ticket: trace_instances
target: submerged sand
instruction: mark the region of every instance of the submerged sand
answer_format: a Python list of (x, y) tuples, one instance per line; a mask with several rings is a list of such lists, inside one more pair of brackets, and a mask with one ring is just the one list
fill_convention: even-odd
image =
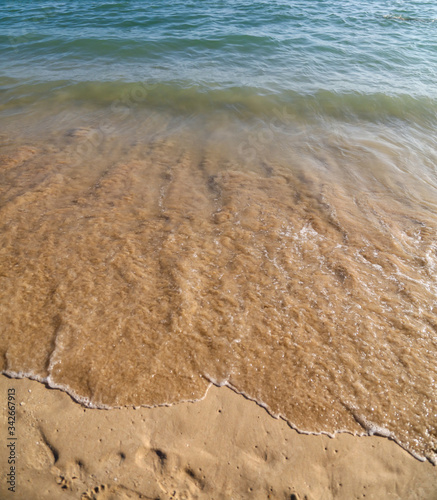
[[(0, 370), (7, 375), (41, 379), (92, 406), (156, 405), (202, 399), (210, 383), (227, 385), (268, 407), (272, 415), (284, 417), (300, 431), (333, 433), (346, 430), (356, 434), (376, 433), (391, 437), (416, 456), (436, 462), (436, 374), (437, 218), (430, 187), (405, 169), (415, 167), (415, 161), (402, 165), (402, 143), (394, 144), (396, 131), (380, 125), (376, 130), (314, 130), (294, 134), (276, 133), (251, 157), (238, 156), (242, 125), (217, 126), (209, 130), (199, 124), (152, 137), (140, 129), (98, 144), (87, 141), (89, 129), (68, 129), (42, 143), (5, 145), (0, 160)], [(88, 144), (92, 148), (88, 155), (76, 155)]]
[[(392, 441), (381, 437), (354, 437), (348, 434), (340, 434), (334, 437), (297, 434), (285, 421), (272, 418), (263, 408), (226, 388), (212, 386), (204, 400), (196, 403), (183, 403), (168, 407), (104, 410), (88, 409), (76, 403), (64, 392), (48, 389), (36, 381), (11, 379), (0, 376), (0, 390), (2, 395), (0, 468), (1, 472), (0, 497), (5, 500), (72, 499), (91, 500), (166, 499), (294, 499), (307, 500), (400, 499), (435, 500), (437, 493), (437, 468), (426, 462), (419, 462)], [(16, 493), (6, 491), (7, 452), (5, 444), (6, 414), (6, 396), (9, 388), (15, 388), (17, 408), (16, 432), (17, 436)]]

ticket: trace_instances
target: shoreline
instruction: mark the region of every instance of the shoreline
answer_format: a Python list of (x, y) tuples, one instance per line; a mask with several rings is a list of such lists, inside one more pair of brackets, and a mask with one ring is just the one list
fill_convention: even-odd
[(182, 404), (195, 404), (204, 400), (213, 386), (218, 389), (225, 387), (240, 396), (262, 408), (273, 419), (284, 421), (288, 426), (299, 434), (303, 435), (324, 436), (334, 439), (341, 434), (348, 434), (355, 437), (363, 437), (378, 436), (386, 438), (394, 442), (413, 457), (420, 462), (425, 462), (429, 461), (432, 465), (437, 465), (425, 457), (419, 455), (405, 447), (393, 437), (392, 433), (386, 429), (370, 422), (363, 417), (361, 418), (354, 413), (352, 415), (359, 425), (363, 428), (363, 432), (355, 432), (345, 429), (337, 430), (333, 432), (323, 431), (318, 432), (316, 431), (302, 430), (291, 421), (281, 414), (274, 414), (268, 406), (268, 405), (239, 390), (227, 382), (220, 384), (208, 379), (209, 383), (205, 391), (204, 395), (197, 399), (190, 400), (190, 399), (168, 403), (168, 402), (152, 405), (145, 404), (118, 406), (94, 405), (91, 401), (60, 385), (51, 382), (50, 377), (44, 378), (27, 373), (20, 374), (16, 372), (9, 372), (5, 371), (0, 375), (12, 380), (27, 380), (34, 381), (41, 384), (48, 390), (57, 390), (66, 393), (71, 399), (75, 403), (90, 410), (104, 410), (108, 411), (125, 409), (130, 410), (162, 408), (166, 408)]
[[(334, 437), (298, 433), (283, 420), (272, 418), (264, 408), (227, 387), (211, 386), (203, 400), (195, 403), (181, 403), (166, 407), (101, 410), (85, 408), (64, 392), (27, 379), (12, 379), (2, 374), (0, 381), (2, 400), (2, 430), (5, 426), (8, 389), (13, 388), (15, 393), (17, 451), (16, 456), (16, 492), (8, 492), (5, 478), (9, 448), (2, 445), (0, 494), (2, 498), (27, 499), (65, 498), (96, 499), (130, 499), (135, 498), (185, 499), (258, 498), (312, 500), (366, 498), (433, 499), (437, 490), (437, 469), (428, 462), (420, 462), (393, 441), (382, 437), (360, 437), (340, 432)], [(2, 441), (7, 441), (3, 430)]]

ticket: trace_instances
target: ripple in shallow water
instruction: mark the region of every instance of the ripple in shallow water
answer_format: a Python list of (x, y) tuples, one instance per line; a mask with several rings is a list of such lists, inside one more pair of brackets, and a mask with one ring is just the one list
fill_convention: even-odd
[(436, 211), (421, 195), (422, 183), (403, 185), (405, 171), (392, 168), (400, 146), (390, 148), (386, 139), (360, 144), (328, 131), (290, 137), (284, 142), (261, 142), (253, 159), (245, 162), (237, 153), (240, 140), (226, 127), (212, 131), (207, 126), (162, 134), (146, 142), (142, 132), (95, 145), (94, 155), (75, 162), (72, 155), (87, 134), (69, 133), (44, 145), (6, 147), (1, 160), (1, 218), (0, 287), (2, 371), (43, 379), (93, 406), (156, 405), (203, 398), (209, 383), (225, 384), (255, 400), (302, 431), (333, 433), (340, 431), (386, 435), (419, 457), (436, 461), (437, 431), (435, 427), (436, 333)]

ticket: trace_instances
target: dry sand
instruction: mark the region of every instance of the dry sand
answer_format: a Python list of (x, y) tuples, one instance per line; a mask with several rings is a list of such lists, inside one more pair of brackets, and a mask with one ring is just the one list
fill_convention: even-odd
[[(0, 375), (2, 409), (0, 466), (1, 472), (0, 498), (17, 500), (56, 499), (223, 499), (305, 499), (309, 500), (348, 499), (437, 499), (437, 468), (428, 463), (421, 463), (388, 439), (377, 437), (356, 437), (343, 433), (332, 439), (326, 436), (303, 435), (290, 428), (285, 421), (274, 419), (260, 406), (227, 388), (211, 387), (205, 399), (196, 403), (183, 403), (170, 407), (103, 410), (88, 409), (75, 402), (64, 392), (48, 389), (38, 382), (27, 380), (14, 380)], [(9, 388), (15, 388), (17, 417), (15, 422), (17, 467), (15, 493), (9, 491), (5, 476), (9, 470), (7, 440), (7, 396)]]

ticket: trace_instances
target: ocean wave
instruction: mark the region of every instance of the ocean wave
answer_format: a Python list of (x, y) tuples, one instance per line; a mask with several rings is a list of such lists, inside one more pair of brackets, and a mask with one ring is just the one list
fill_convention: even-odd
[(27, 83), (8, 78), (0, 78), (0, 112), (25, 105), (32, 106), (55, 104), (59, 105), (72, 103), (95, 108), (109, 108), (120, 111), (127, 108), (150, 108), (167, 110), (174, 114), (207, 114), (224, 111), (244, 120), (258, 118), (266, 120), (279, 120), (284, 124), (305, 120), (337, 119), (350, 122), (361, 120), (372, 122), (380, 122), (398, 120), (413, 122), (422, 126), (435, 127), (437, 119), (437, 100), (425, 96), (413, 97), (409, 95), (390, 95), (379, 93), (370, 94), (350, 93), (339, 93), (323, 90), (309, 94), (302, 94), (292, 91), (274, 93), (265, 89), (249, 87), (235, 87), (223, 88), (218, 85), (201, 85), (190, 82), (125, 82), (121, 81), (103, 82), (79, 82), (63, 81)]

